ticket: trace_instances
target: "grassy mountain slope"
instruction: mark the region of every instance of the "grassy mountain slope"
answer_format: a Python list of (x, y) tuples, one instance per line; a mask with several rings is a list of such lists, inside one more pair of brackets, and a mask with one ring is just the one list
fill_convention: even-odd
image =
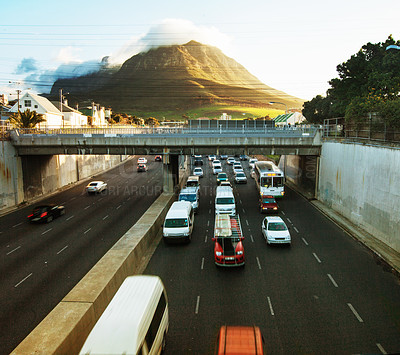
[(57, 93), (59, 87), (82, 99), (89, 98), (120, 111), (130, 111), (136, 109), (173, 108), (185, 109), (217, 103), (221, 104), (255, 106), (264, 106), (271, 101), (278, 101), (286, 104), (291, 108), (298, 108), (302, 106), (303, 100), (274, 89), (262, 83), (242, 66), (233, 59), (226, 56), (217, 48), (191, 41), (187, 44), (161, 47), (137, 54), (126, 61), (117, 72), (110, 74), (106, 72), (98, 72), (82, 78), (59, 80), (54, 84), (52, 92)]

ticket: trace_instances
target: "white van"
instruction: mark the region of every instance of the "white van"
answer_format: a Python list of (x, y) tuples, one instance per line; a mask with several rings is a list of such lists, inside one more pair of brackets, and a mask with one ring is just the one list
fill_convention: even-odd
[(227, 213), (233, 216), (237, 213), (236, 212), (235, 200), (232, 188), (228, 186), (218, 186), (216, 190), (215, 207), (215, 212), (218, 213)]
[(187, 201), (191, 202), (192, 206), (193, 209), (195, 213), (198, 211), (200, 201), (199, 190), (198, 188), (194, 187), (187, 187), (182, 189), (179, 195), (178, 200), (179, 201)]
[(191, 202), (187, 201), (177, 201), (172, 204), (165, 218), (163, 229), (163, 237), (164, 241), (181, 240), (183, 239), (188, 242), (190, 241), (193, 228), (194, 220), (194, 211)]
[(169, 325), (168, 302), (166, 292), (163, 284), (161, 280), (158, 276), (153, 276), (137, 275), (126, 278), (109, 304), (93, 328), (80, 351), (80, 355), (93, 354), (130, 354), (134, 355), (155, 354), (159, 354), (164, 348)]

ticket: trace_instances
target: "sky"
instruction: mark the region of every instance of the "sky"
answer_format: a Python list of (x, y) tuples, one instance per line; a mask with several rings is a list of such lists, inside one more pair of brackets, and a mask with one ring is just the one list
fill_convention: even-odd
[(400, 0), (339, 0), (328, 2), (317, 0), (282, 0), (278, 1), (262, 0), (203, 0), (199, 1), (185, 0), (113, 0), (73, 0), (58, 2), (47, 0), (0, 0), (0, 93), (15, 94), (16, 90), (30, 90), (37, 93), (49, 92), (53, 83), (57, 78), (79, 76), (101, 67), (103, 58), (107, 57), (107, 62), (117, 64), (144, 50), (161, 45), (183, 44), (193, 40), (218, 47), (228, 56), (234, 59), (265, 84), (299, 98), (309, 100), (318, 95), (324, 96), (329, 86), (328, 81), (337, 76), (336, 67), (358, 52), (364, 44), (384, 42), (391, 33), (395, 40), (400, 40)]

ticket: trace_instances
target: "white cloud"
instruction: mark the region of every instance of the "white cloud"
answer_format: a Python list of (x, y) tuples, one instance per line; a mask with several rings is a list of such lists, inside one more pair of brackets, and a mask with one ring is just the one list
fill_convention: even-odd
[(192, 40), (217, 47), (223, 51), (228, 51), (231, 40), (231, 38), (221, 32), (214, 26), (198, 26), (190, 21), (182, 19), (166, 19), (157, 24), (152, 26), (147, 33), (133, 38), (118, 51), (110, 56), (109, 62), (113, 64), (122, 63), (134, 55), (152, 48), (168, 45), (184, 44)]
[(83, 51), (79, 48), (73, 47), (71, 46), (61, 48), (56, 57), (56, 60), (60, 62), (65, 64), (68, 63), (79, 63), (83, 61), (80, 58), (80, 53)]

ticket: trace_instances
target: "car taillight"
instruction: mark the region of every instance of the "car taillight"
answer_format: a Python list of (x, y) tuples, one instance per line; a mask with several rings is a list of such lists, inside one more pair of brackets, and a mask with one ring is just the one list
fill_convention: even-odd
[(29, 218), (33, 216), (33, 214), (31, 214), (26, 217)]
[(40, 216), (42, 218), (46, 216), (47, 214), (47, 212), (43, 212)]

